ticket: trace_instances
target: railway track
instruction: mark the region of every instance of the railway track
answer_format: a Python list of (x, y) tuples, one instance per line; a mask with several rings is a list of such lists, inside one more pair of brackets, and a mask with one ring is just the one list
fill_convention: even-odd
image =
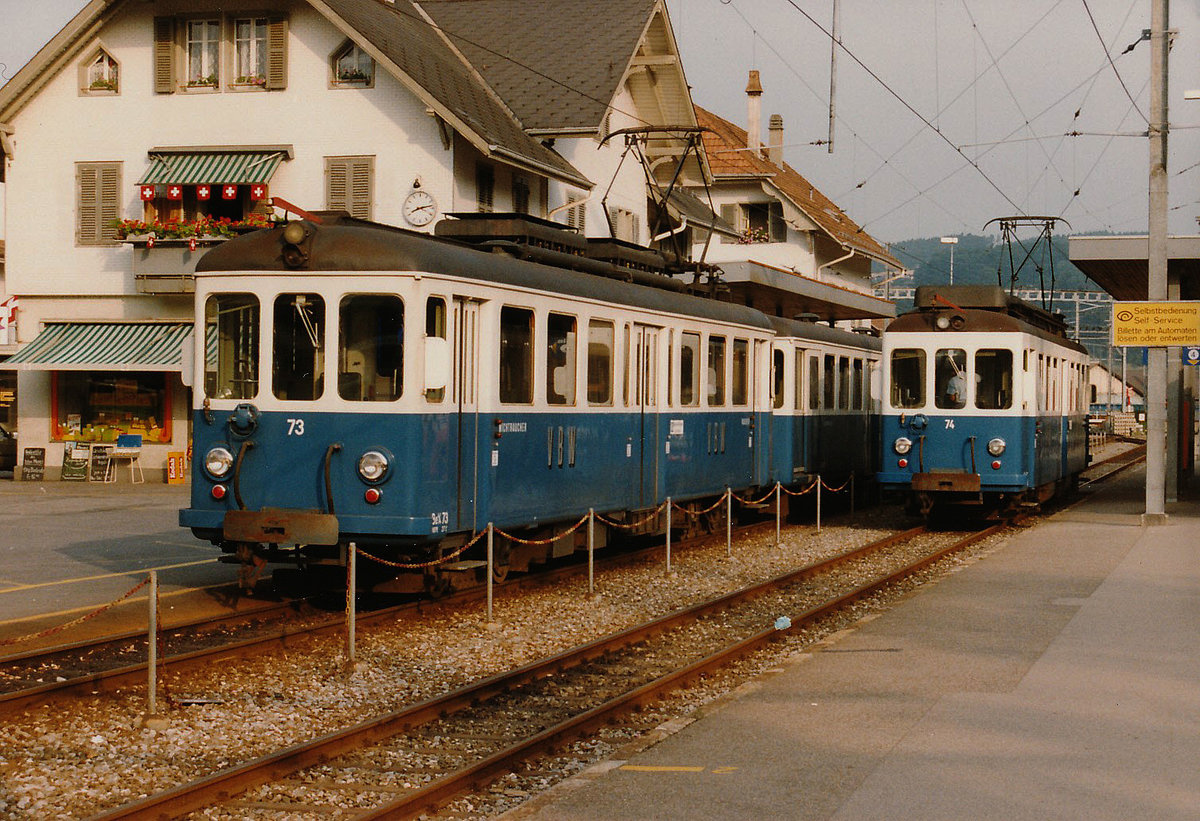
[[(792, 632), (803, 629), (1005, 528), (1002, 524), (971, 534), (931, 534), (922, 527), (905, 531), (851, 551), (505, 673), (494, 676), (335, 733), (303, 743), (93, 817), (97, 820), (174, 817), (204, 808), (236, 818), (260, 810), (285, 811), (296, 817), (347, 811), (355, 818), (405, 818), (428, 812), (510, 770), (516, 762), (555, 747), (751, 653)], [(879, 554), (889, 554), (887, 571), (864, 583), (842, 584), (836, 596), (808, 591), (809, 581), (869, 560), (878, 561)]]

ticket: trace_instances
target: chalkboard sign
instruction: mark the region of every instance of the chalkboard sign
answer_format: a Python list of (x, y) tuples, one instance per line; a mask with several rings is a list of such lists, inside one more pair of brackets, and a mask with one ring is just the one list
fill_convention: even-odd
[(110, 452), (112, 449), (112, 445), (101, 445), (97, 444), (92, 447), (88, 480), (94, 482), (103, 482), (107, 480), (110, 466)]
[(87, 481), (90, 456), (90, 445), (86, 443), (69, 443), (65, 451), (61, 475), (62, 481)]
[(44, 480), (45, 458), (45, 448), (23, 448), (21, 480), (28, 481), (40, 481)]

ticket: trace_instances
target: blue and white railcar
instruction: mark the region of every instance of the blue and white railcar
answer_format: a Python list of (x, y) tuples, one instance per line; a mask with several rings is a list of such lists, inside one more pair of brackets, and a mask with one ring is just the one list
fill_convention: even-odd
[(1089, 356), (1083, 347), (1067, 338), (1063, 319), (1006, 294), (999, 286), (929, 286), (917, 288), (914, 310), (897, 318), (886, 329), (883, 340), (884, 378), (887, 389), (881, 420), (883, 459), (878, 479), (883, 490), (904, 491), (921, 514), (948, 505), (984, 505), (989, 511), (1019, 503), (1040, 503), (1072, 483), (1088, 464), (1087, 405)]
[[(791, 481), (797, 470), (787, 459), (773, 459), (771, 375), (777, 332), (765, 315), (751, 308), (689, 295), (664, 276), (636, 275), (588, 262), (590, 273), (513, 257), (535, 252), (497, 242), (509, 253), (490, 253), (465, 244), (347, 218), (324, 216), (231, 240), (205, 255), (196, 271), (196, 358), (193, 495), (180, 523), (247, 562), (284, 561), (306, 567), (343, 565), (350, 541), (391, 561), (418, 564), (457, 549), (488, 524), (531, 537), (548, 535), (592, 508), (630, 521), (670, 498), (679, 502)], [(811, 326), (786, 341), (788, 356), (842, 357), (824, 377), (837, 383), (832, 389), (799, 377), (844, 415), (868, 415), (867, 360), (878, 356), (877, 341)], [(504, 543), (500, 560), (513, 569), (573, 550), (585, 537), (581, 532), (543, 547)], [(804, 456), (803, 472), (818, 470), (818, 430), (801, 429), (785, 453)], [(842, 466), (863, 458), (856, 440), (838, 443)], [(789, 427), (810, 407), (806, 394)], [(426, 572), (427, 582), (452, 565)]]

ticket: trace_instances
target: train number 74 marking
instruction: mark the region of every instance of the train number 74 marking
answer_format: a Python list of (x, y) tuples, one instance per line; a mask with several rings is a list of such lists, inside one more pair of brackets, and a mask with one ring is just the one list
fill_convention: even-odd
[(955, 421), (951, 418), (947, 418), (945, 421), (945, 429), (955, 429)]

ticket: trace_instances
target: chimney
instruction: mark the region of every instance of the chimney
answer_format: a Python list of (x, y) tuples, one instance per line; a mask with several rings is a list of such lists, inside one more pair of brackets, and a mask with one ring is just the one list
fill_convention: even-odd
[(783, 133), (784, 129), (782, 116), (778, 114), (772, 114), (769, 121), (769, 135), (768, 140), (769, 144), (768, 155), (769, 160), (776, 165), (782, 167), (783, 163), (783, 144), (784, 146)]
[(748, 113), (747, 148), (754, 150), (759, 150), (761, 143), (760, 133), (761, 111), (761, 97), (763, 90), (760, 81), (758, 70), (750, 70), (746, 91), (748, 98)]

